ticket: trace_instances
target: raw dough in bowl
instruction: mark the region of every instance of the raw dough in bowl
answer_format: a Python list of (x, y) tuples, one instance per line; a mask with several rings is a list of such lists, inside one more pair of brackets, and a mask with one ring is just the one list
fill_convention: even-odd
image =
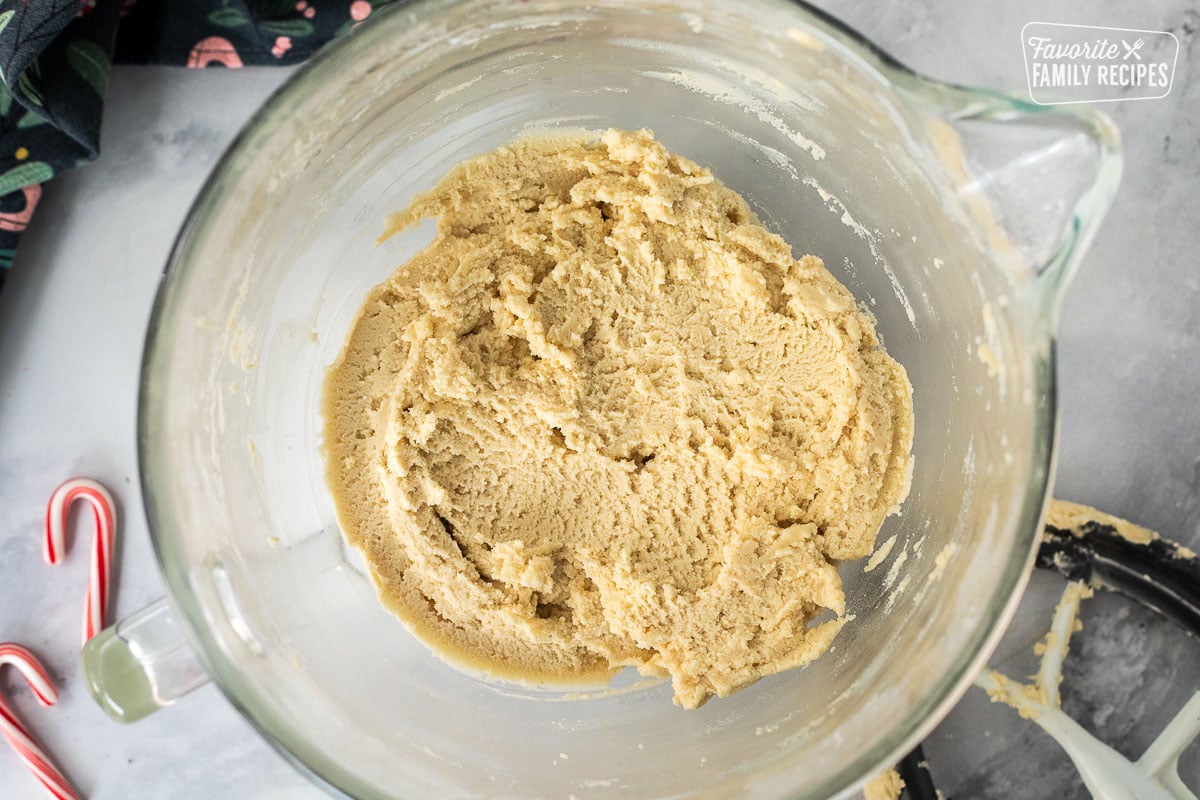
[(788, 245), (759, 224), (743, 199), (695, 163), (667, 151), (649, 133), (608, 130), (597, 142), (579, 138), (529, 139), (470, 160), (389, 222), (393, 231), (434, 216), (437, 239), (368, 295), (341, 356), (328, 372), (325, 394), (327, 473), (345, 536), (366, 554), (383, 602), (435, 650), (499, 676), (539, 681), (587, 680), (629, 665), (673, 680), (676, 701), (687, 708), (820, 656), (844, 623), (845, 606), (837, 563), (869, 555), (881, 522), (908, 494), (913, 426), (911, 390), (905, 371), (881, 347), (871, 319), (814, 255), (794, 259)]

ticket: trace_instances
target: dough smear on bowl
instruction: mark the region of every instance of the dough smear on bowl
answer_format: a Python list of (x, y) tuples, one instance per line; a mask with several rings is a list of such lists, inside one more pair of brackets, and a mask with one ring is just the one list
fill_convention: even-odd
[(435, 651), (498, 676), (538, 681), (599, 679), (624, 666), (672, 678), (676, 703), (691, 708), (771, 674), (808, 663), (826, 650), (845, 619), (837, 563), (869, 555), (882, 521), (907, 496), (913, 420), (907, 373), (881, 347), (871, 319), (814, 255), (794, 259), (787, 243), (761, 226), (743, 199), (695, 163), (666, 151), (649, 132), (608, 131), (597, 142), (580, 138), (528, 139), (465, 162), (389, 222), (390, 233), (432, 216), (439, 223), (436, 239), (369, 294), (325, 386), (327, 476), (346, 538), (366, 555), (383, 603)]

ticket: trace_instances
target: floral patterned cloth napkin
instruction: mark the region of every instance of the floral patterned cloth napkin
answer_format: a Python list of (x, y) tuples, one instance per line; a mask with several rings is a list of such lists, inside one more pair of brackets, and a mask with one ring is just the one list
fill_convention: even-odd
[(20, 232), (24, 231), (42, 194), (42, 184), (59, 172), (86, 164), (98, 156), (101, 115), (112, 63), (170, 64), (196, 68), (298, 63), (330, 39), (346, 31), (392, 0), (0, 0), (0, 289), (11, 266)]

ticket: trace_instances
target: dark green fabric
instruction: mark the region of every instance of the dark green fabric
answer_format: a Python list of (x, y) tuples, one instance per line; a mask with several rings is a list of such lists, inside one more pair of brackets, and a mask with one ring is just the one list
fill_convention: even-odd
[(104, 98), (112, 63), (167, 64), (196, 68), (298, 63), (391, 0), (0, 0), (0, 289), (11, 266), (19, 238), (41, 198), (41, 185), (62, 171), (85, 164), (97, 157)]

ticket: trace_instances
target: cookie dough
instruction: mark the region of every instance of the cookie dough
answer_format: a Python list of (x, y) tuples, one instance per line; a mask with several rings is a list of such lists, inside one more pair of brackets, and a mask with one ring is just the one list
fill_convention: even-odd
[(890, 768), (871, 779), (863, 788), (863, 800), (899, 800), (905, 787), (905, 783), (895, 768)]
[(1064, 500), (1052, 499), (1046, 512), (1045, 525), (1050, 528), (1068, 532), (1078, 536), (1085, 536), (1092, 526), (1111, 527), (1116, 534), (1135, 544), (1147, 544), (1160, 538), (1157, 533), (1128, 521), (1105, 513), (1088, 506)]
[(369, 294), (324, 387), (327, 476), (346, 538), (365, 553), (384, 604), (436, 651), (497, 676), (536, 681), (577, 681), (604, 677), (625, 666), (672, 679), (677, 704), (691, 708), (773, 673), (808, 663), (826, 650), (845, 619), (837, 563), (869, 555), (881, 522), (908, 494), (913, 418), (907, 373), (881, 347), (871, 319), (814, 255), (794, 259), (787, 243), (761, 226), (743, 199), (695, 163), (666, 151), (649, 132), (608, 131), (597, 141), (574, 138), (525, 140), (466, 162), (388, 222), (391, 233), (431, 216), (439, 223), (436, 239)]

